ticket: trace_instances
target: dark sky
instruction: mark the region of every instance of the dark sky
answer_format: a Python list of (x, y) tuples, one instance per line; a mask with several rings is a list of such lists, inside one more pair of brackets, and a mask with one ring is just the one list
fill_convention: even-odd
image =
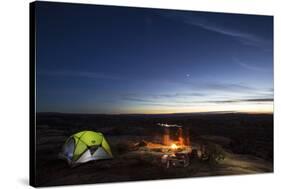
[(166, 113), (189, 112), (228, 111), (251, 112), (273, 112), (273, 17), (265, 16), (214, 13), (119, 7), (37, 2), (36, 7), (36, 62), (37, 112), (103, 113)]

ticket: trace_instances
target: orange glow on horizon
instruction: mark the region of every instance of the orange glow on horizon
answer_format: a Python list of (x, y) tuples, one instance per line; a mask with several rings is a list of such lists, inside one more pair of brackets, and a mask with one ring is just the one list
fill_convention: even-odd
[(183, 113), (198, 113), (227, 112), (241, 113), (258, 114), (272, 114), (274, 109), (273, 107), (273, 103), (265, 103), (263, 104), (236, 104), (214, 105), (204, 105), (196, 107), (195, 106), (185, 107), (165, 107), (167, 108), (159, 107), (142, 107), (138, 108), (130, 109), (123, 113), (138, 114), (162, 114)]

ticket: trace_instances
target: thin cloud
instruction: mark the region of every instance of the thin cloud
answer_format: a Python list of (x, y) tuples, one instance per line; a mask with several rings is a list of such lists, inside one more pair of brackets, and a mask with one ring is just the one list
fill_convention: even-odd
[[(260, 89), (258, 89), (249, 85), (246, 85), (242, 83), (238, 83), (220, 82), (209, 82), (187, 81), (171, 80), (167, 80), (164, 82), (171, 84), (183, 85), (181, 86), (183, 87), (197, 92), (193, 92), (184, 94), (185, 93), (180, 93), (177, 95), (171, 95), (169, 96), (182, 96), (180, 95), (187, 96), (208, 96), (210, 91), (215, 92), (223, 92), (240, 93), (245, 92), (250, 93), (260, 91)], [(168, 97), (169, 95), (170, 94), (166, 94)]]
[(134, 101), (143, 102), (153, 102), (161, 100), (165, 100), (180, 99), (184, 99), (190, 97), (203, 97), (207, 95), (208, 94), (196, 92), (192, 92), (190, 93), (178, 93), (160, 94), (125, 94), (121, 95), (121, 98), (124, 100)]
[(150, 96), (157, 99), (160, 98), (184, 98), (191, 97), (195, 97), (197, 96), (202, 97), (206, 96), (206, 94), (197, 92), (193, 92), (189, 93), (178, 93), (166, 94), (162, 94), (152, 95)]
[(264, 72), (268, 72), (269, 70), (265, 68), (253, 65), (240, 62), (239, 65), (244, 68), (252, 71)]
[(249, 102), (258, 103), (269, 102), (273, 102), (273, 98), (264, 98), (260, 99), (239, 99), (229, 100), (213, 101), (207, 101), (207, 102), (220, 104), (221, 103), (234, 103)]
[(240, 99), (220, 100), (207, 100), (209, 101), (203, 100), (199, 101), (201, 100), (193, 101), (195, 100), (185, 101), (179, 101), (161, 102), (156, 100), (140, 98), (128, 98), (124, 100), (132, 101), (141, 105), (154, 106), (173, 107), (179, 107), (194, 106), (198, 105), (217, 104), (226, 104), (245, 103), (269, 103), (274, 101), (274, 99), (272, 98), (262, 98), (244, 99)]
[[(124, 94), (119, 97), (123, 100), (140, 103), (147, 103), (152, 105), (156, 103), (159, 104), (169, 104), (169, 106), (172, 104), (177, 104), (177, 105), (181, 104), (204, 103), (225, 103), (230, 102), (228, 103), (241, 102), (248, 102), (261, 101), (265, 102), (266, 100), (261, 99), (273, 99), (272, 91), (269, 89), (264, 89), (254, 88), (246, 85), (231, 83), (194, 83), (191, 90), (195, 90), (199, 92), (178, 93), (146, 94), (137, 94), (133, 93), (129, 94)], [(212, 100), (205, 100), (207, 99), (214, 99)]]
[(256, 92), (257, 90), (257, 89), (250, 86), (245, 85), (241, 84), (231, 83), (202, 83), (197, 85), (198, 89), (207, 90), (216, 91), (225, 92), (229, 92), (233, 93), (233, 92), (237, 93), (241, 93), (245, 92), (249, 93)]
[(273, 44), (272, 43), (271, 41), (264, 38), (260, 36), (244, 31), (238, 30), (233, 28), (227, 27), (221, 23), (218, 23), (211, 20), (207, 18), (202, 16), (198, 16), (192, 13), (176, 14), (172, 13), (169, 13), (165, 14), (160, 14), (163, 16), (170, 19), (174, 19), (178, 21), (180, 21), (186, 24), (195, 26), (208, 31), (215, 32), (215, 33), (230, 37), (236, 40), (245, 45), (249, 46), (262, 47), (262, 48), (266, 47), (266, 49), (272, 49), (268, 47)]
[(246, 45), (254, 45), (254, 46), (266, 43), (268, 42), (262, 38), (252, 34), (244, 32), (231, 29), (209, 22), (206, 21), (204, 22), (190, 21), (192, 22), (186, 22), (188, 23), (199, 27), (203, 29), (218, 33), (219, 34), (220, 34), (232, 37), (237, 39)]
[(259, 66), (254, 65), (241, 62), (238, 62), (239, 65), (244, 68), (251, 71), (264, 72), (270, 72), (272, 71), (267, 68)]
[(267, 67), (255, 65), (254, 64), (246, 63), (237, 58), (233, 58), (234, 63), (238, 64), (240, 66), (245, 69), (252, 71), (259, 72), (266, 72), (268, 73), (273, 71), (273, 68), (271, 66)]
[(151, 99), (147, 99), (135, 97), (131, 97), (127, 96), (129, 97), (124, 97), (121, 99), (128, 101), (139, 102), (152, 103), (155, 101)]
[(97, 72), (79, 71), (71, 71), (67, 70), (69, 71), (49, 71), (39, 72), (37, 73), (41, 76), (61, 77), (76, 77), (92, 79), (98, 79), (113, 80), (117, 80), (122, 79), (118, 76), (104, 73)]

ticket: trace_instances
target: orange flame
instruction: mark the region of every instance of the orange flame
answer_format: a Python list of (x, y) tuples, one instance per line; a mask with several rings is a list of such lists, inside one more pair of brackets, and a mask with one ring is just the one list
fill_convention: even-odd
[(177, 145), (173, 143), (171, 146), (172, 149), (175, 150), (179, 147)]

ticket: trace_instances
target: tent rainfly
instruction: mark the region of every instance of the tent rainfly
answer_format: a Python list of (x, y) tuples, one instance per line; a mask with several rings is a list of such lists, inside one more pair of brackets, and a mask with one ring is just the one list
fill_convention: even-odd
[(75, 134), (74, 134), (68, 138), (63, 146), (62, 151), (59, 155), (62, 158), (67, 160), (70, 166), (71, 165), (72, 166), (94, 160), (109, 159), (113, 158), (110, 147), (108, 143), (102, 133), (91, 131), (82, 131)]

